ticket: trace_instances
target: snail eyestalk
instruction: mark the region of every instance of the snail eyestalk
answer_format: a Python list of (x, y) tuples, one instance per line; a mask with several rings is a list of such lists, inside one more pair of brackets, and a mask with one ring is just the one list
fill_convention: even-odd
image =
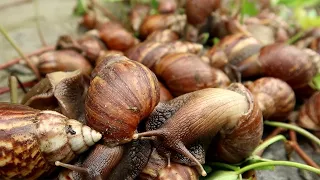
[(81, 167), (69, 164), (63, 163), (59, 161), (56, 161), (55, 164), (56, 166), (60, 166), (71, 170), (74, 171), (84, 173), (89, 173), (89, 170), (86, 168)]

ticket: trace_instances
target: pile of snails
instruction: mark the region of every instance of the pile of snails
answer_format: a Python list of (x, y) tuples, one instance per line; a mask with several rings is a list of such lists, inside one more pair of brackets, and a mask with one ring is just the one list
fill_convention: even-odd
[[(42, 74), (42, 79), (26, 93), (20, 104), (0, 103), (0, 179), (57, 179), (61, 180), (110, 179), (196, 179), (207, 174), (203, 166), (207, 162), (239, 163), (246, 159), (262, 141), (264, 120), (287, 121), (289, 116), (295, 109), (297, 101), (304, 101), (302, 106), (298, 107), (299, 115), (296, 124), (311, 131), (320, 132), (320, 93), (309, 85), (313, 77), (320, 72), (320, 56), (316, 44), (319, 38), (314, 37), (312, 43), (302, 47), (301, 41), (295, 45), (283, 44), (283, 38), (277, 37), (277, 42), (266, 45), (247, 31), (245, 26), (253, 22), (258, 23), (260, 19), (239, 26), (236, 19), (228, 19), (229, 25), (219, 27), (211, 20), (221, 8), (220, 0), (187, 0), (184, 5), (185, 14), (177, 13), (179, 4), (176, 0), (160, 0), (157, 14), (150, 14), (151, 8), (148, 4), (136, 4), (129, 13), (130, 29), (126, 29), (123, 24), (99, 17), (95, 11), (88, 11), (83, 17), (81, 24), (92, 31), (77, 39), (66, 35), (59, 38), (55, 49), (31, 58)], [(213, 45), (204, 45), (199, 42), (201, 30), (211, 31), (220, 28), (221, 41)], [(277, 25), (276, 29), (285, 31), (288, 37), (290, 32)], [(139, 36), (135, 37), (133, 32), (138, 32)]]

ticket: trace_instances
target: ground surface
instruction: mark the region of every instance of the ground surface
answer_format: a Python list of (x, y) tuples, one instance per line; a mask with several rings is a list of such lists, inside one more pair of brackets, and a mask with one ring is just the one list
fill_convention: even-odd
[[(76, 2), (75, 0), (39, 0), (39, 16), (41, 28), (44, 34), (46, 42), (50, 45), (54, 45), (59, 35), (66, 34), (70, 34), (77, 36), (78, 32), (77, 30), (79, 18), (72, 15), (72, 10)], [(0, 23), (8, 30), (9, 34), (25, 53), (29, 53), (41, 47), (42, 46), (38, 36), (35, 21), (34, 5), (32, 3), (28, 3), (13, 7), (0, 10)], [(273, 171), (261, 171), (257, 172), (258, 180), (295, 180), (306, 179), (311, 180), (320, 178), (311, 173), (306, 173), (293, 168), (283, 167), (278, 167)], [(0, 62), (1, 64), (13, 58), (18, 56), (16, 52), (0, 34)], [(286, 160), (286, 155), (283, 143), (280, 142), (273, 145), (265, 152), (264, 157), (277, 160)], [(9, 70), (16, 73), (22, 81), (27, 81), (33, 79), (34, 77), (28, 69), (20, 65), (16, 65), (9, 69)], [(312, 158), (320, 165), (320, 155), (313, 152), (310, 146), (304, 142), (302, 142), (304, 148), (308, 153), (312, 154)], [(0, 87), (6, 87), (8, 79), (9, 71), (2, 70), (0, 73)], [(0, 102), (9, 102), (9, 93), (0, 96)], [(291, 160), (302, 162), (300, 158), (294, 153)], [(0, 0), (0, 6), (6, 3), (13, 1), (14, 0)], [(20, 90), (20, 98), (24, 95)]]

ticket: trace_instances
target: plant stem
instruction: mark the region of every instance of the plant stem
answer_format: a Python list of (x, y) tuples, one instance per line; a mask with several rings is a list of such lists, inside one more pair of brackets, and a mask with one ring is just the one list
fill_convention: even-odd
[[(21, 84), (25, 87), (31, 87), (35, 85), (37, 83), (35, 81), (32, 81), (23, 83)], [(10, 88), (8, 87), (0, 87), (0, 95), (1, 95), (5, 93), (10, 91)], [(18, 88), (21, 88), (23, 86), (19, 85)]]
[(252, 155), (258, 155), (260, 152), (261, 151), (270, 145), (280, 140), (282, 140), (286, 141), (287, 139), (282, 135), (278, 135), (265, 141), (256, 148), (252, 153)]
[(6, 9), (7, 8), (12, 7), (26, 3), (28, 3), (32, 1), (33, 0), (15, 0), (15, 1), (4, 4), (0, 6), (0, 10)]
[(320, 139), (319, 139), (315, 136), (309, 132), (302, 128), (295, 125), (293, 125), (285, 123), (279, 122), (265, 121), (264, 124), (267, 125), (271, 126), (280, 127), (287, 129), (293, 130), (306, 137), (318, 144), (320, 147)]
[(292, 130), (290, 130), (289, 133), (291, 141), (290, 140), (289, 144), (296, 152), (305, 162), (307, 164), (314, 167), (319, 169), (320, 168), (312, 159), (299, 145), (297, 141), (296, 132)]
[(315, 173), (320, 174), (320, 169), (315, 168), (307, 165), (295, 162), (285, 161), (270, 161), (268, 162), (262, 162), (251, 164), (240, 169), (235, 171), (237, 174), (241, 174), (247, 171), (257, 168), (268, 166), (286, 166), (295, 167), (301, 169), (307, 170)]
[(13, 41), (8, 34), (4, 28), (0, 25), (0, 31), (7, 40), (18, 53), (26, 62), (27, 64), (30, 68), (35, 74), (38, 80), (40, 80), (40, 74), (38, 70), (30, 60), (29, 58), (25, 56), (21, 50)]
[(37, 0), (33, 0), (34, 4), (33, 2), (34, 6), (36, 19), (35, 18), (37, 30), (40, 40), (42, 44), (42, 46), (47, 46), (47, 44), (43, 35), (43, 32), (41, 31), (39, 19), (39, 1)]
[(291, 141), (290, 143), (289, 141), (289, 144), (297, 153), (305, 162), (307, 164), (310, 166), (314, 167), (319, 169), (320, 167), (305, 153), (297, 143)]
[(229, 169), (235, 171), (236, 171), (240, 169), (239, 167), (228, 164), (217, 162), (213, 162), (209, 163), (210, 166), (214, 166), (222, 168)]
[(292, 37), (288, 40), (287, 39), (287, 44), (289, 44), (289, 45), (294, 43), (299, 39), (305, 34), (305, 31), (301, 31), (299, 32)]
[(9, 76), (9, 80), (10, 92), (10, 97), (11, 103), (15, 103), (14, 104), (18, 103), (18, 91), (17, 93), (18, 85), (17, 78), (14, 76)]
[[(48, 47), (44, 47), (37, 50), (31, 53), (26, 55), (28, 57), (40, 55), (45, 52), (50, 51), (55, 49), (55, 47), (53, 46), (46, 46)], [(0, 65), (0, 70), (5, 69), (15, 64), (19, 63), (22, 59), (23, 58), (14, 58), (16, 59), (12, 59), (3, 64)]]

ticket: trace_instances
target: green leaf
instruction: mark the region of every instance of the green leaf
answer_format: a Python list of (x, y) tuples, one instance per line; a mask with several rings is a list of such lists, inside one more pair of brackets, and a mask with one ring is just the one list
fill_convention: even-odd
[(152, 9), (158, 9), (159, 4), (158, 0), (151, 0), (151, 3), (150, 1)]
[(320, 73), (318, 73), (318, 74), (314, 76), (310, 85), (311, 87), (317, 90), (320, 90)]
[(87, 5), (86, 0), (77, 0), (77, 4), (74, 10), (74, 15), (79, 16), (81, 16), (85, 14), (87, 10)]
[(300, 7), (296, 7), (294, 11), (294, 15), (300, 26), (304, 29), (309, 29), (315, 27), (319, 27), (320, 25), (320, 16), (318, 16), (314, 17), (311, 13), (312, 16), (308, 16), (308, 13), (304, 8)]
[(241, 9), (241, 14), (244, 15), (254, 16), (258, 14), (259, 12), (256, 6), (256, 3), (255, 2), (251, 2), (248, 0), (243, 0), (242, 6)]
[(212, 173), (208, 176), (203, 179), (207, 180), (238, 180), (239, 175), (234, 171), (226, 171), (218, 170), (220, 171), (216, 171)]
[(216, 45), (220, 42), (220, 39), (216, 37), (214, 38), (213, 39), (213, 44)]
[(212, 168), (211, 167), (207, 165), (203, 165), (203, 167), (207, 174), (211, 173), (212, 172)]
[(206, 44), (206, 43), (208, 40), (210, 35), (208, 34), (210, 33), (203, 33), (199, 36), (198, 41), (201, 45), (202, 44)]
[(301, 7), (309, 7), (318, 5), (320, 2), (320, 0), (275, 0), (274, 4), (279, 5), (281, 4), (284, 5), (288, 6), (292, 8)]

